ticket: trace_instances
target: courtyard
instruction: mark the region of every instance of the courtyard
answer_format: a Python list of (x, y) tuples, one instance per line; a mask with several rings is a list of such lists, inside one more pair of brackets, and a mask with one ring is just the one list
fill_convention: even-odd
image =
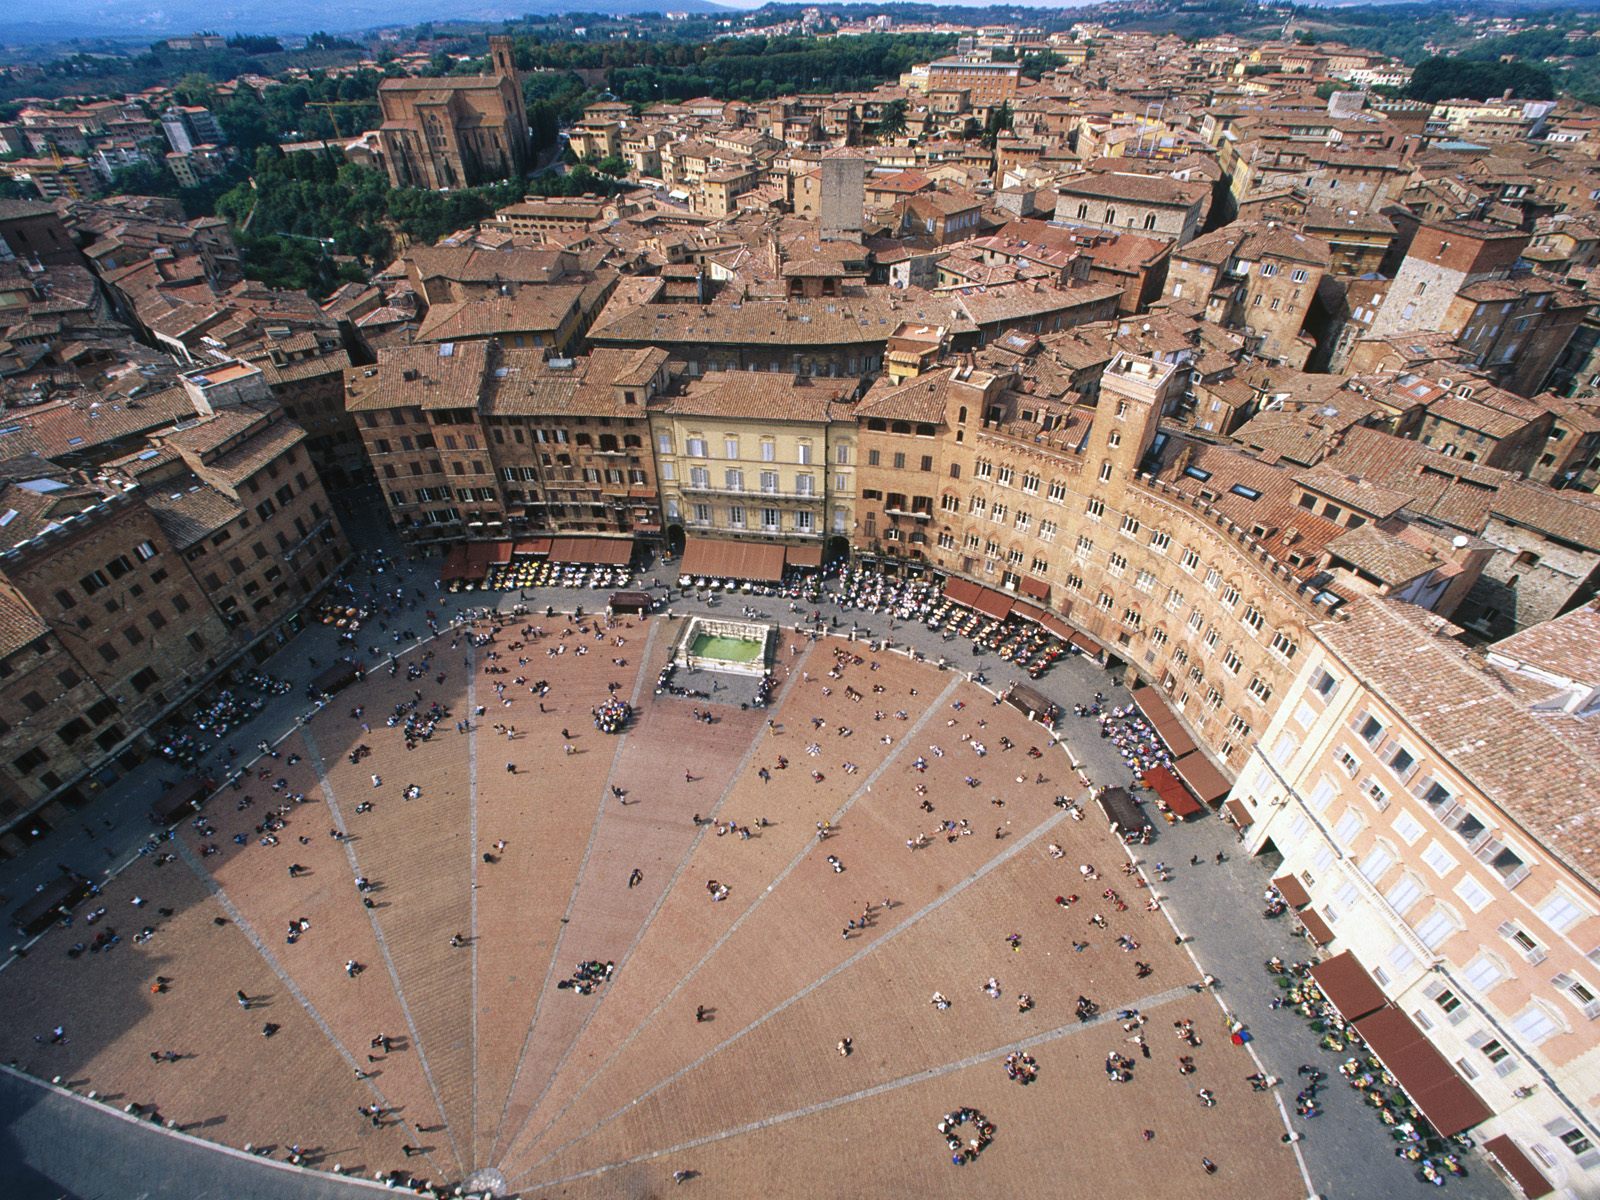
[[(1193, 989), (1202, 974), (1096, 810), (1078, 820), (1055, 799), (1089, 800), (1064, 747), (964, 675), (838, 637), (778, 637), (774, 696), (755, 708), (753, 678), (681, 671), (674, 682), (704, 697), (657, 692), (677, 623), (660, 616), (601, 622), (556, 614), (459, 627), (407, 650), (286, 733), (201, 815), (104, 884), (103, 893), (0, 972), (0, 995), (15, 1017), (0, 1033), (0, 1060), (209, 1140), (364, 1178), (398, 1169), (441, 1185), (477, 1177), (520, 1196), (655, 1195), (681, 1171), (702, 1195), (955, 1195), (978, 1185), (1002, 1195), (1092, 1196), (1116, 1184), (1141, 1196), (1307, 1194), (1275, 1096), (1251, 1091), (1252, 1056), (1231, 1041), (1216, 999)], [(936, 1125), (962, 1107), (980, 1110), (996, 1132), (974, 1160), (956, 1167)], [(634, 716), (619, 736), (597, 731), (591, 712), (612, 695), (630, 702)], [(1009, 1080), (1003, 1060), (1016, 1050), (1035, 1059), (1036, 1080)], [(1131, 1060), (1129, 1082), (1107, 1081), (1110, 1053)], [(1174, 1023), (1193, 1020), (1199, 1046), (1179, 1042)], [(67, 953), (115, 929), (112, 948)], [(1094, 1001), (1098, 1015), (1079, 1020), (1078, 997)]]

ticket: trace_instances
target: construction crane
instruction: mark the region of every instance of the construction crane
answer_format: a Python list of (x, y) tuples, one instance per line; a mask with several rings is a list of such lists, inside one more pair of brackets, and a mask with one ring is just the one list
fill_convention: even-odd
[(336, 109), (343, 107), (356, 107), (370, 105), (374, 101), (306, 101), (306, 107), (327, 109), (330, 120), (333, 125), (336, 139), (342, 140), (343, 136), (338, 127)]

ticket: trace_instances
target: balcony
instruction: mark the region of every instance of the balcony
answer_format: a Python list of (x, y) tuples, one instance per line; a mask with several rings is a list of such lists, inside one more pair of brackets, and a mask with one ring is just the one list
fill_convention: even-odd
[(747, 487), (738, 488), (722, 487), (709, 484), (699, 485), (691, 483), (683, 483), (679, 485), (681, 492), (689, 494), (735, 497), (756, 500), (820, 501), (823, 497), (821, 492), (770, 491)]

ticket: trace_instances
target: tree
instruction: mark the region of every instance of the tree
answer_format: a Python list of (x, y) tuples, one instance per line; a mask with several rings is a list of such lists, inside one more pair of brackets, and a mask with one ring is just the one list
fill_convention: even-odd
[(230, 36), (227, 40), (228, 47), (248, 54), (279, 53), (284, 50), (277, 38), (269, 36), (244, 34)]
[(1555, 97), (1556, 90), (1549, 72), (1541, 67), (1521, 61), (1485, 61), (1454, 56), (1436, 56), (1423, 60), (1414, 70), (1405, 94), (1410, 98), (1433, 102), (1453, 98), (1485, 99), (1498, 97), (1507, 92), (1521, 99), (1547, 99)]
[(875, 128), (876, 134), (881, 137), (891, 137), (902, 133), (906, 130), (907, 104), (906, 99), (895, 99), (884, 105)]
[(178, 103), (184, 105), (209, 107), (213, 100), (213, 82), (209, 76), (198, 72), (192, 72), (183, 76), (173, 88), (174, 97)]
[(1013, 115), (1009, 102), (1003, 102), (1001, 106), (991, 110), (985, 123), (982, 139), (982, 144), (989, 149), (995, 149), (1000, 133), (1010, 131), (1013, 123)]

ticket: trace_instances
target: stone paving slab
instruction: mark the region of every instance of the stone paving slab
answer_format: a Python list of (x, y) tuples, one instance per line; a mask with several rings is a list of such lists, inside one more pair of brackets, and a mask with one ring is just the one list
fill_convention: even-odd
[[(759, 879), (752, 888), (763, 895), (758, 909), (696, 974), (696, 996), (684, 1012), (664, 1010), (652, 1023), (648, 1034), (633, 1038), (624, 1055), (562, 1119), (569, 1137), (617, 1111), (617, 1097), (637, 1097), (712, 1047), (856, 955), (895, 925), (884, 919), (863, 934), (841, 938), (845, 923), (885, 896), (898, 900), (907, 915), (934, 901), (996, 854), (1006, 854), (1040, 820), (1066, 820), (1048, 801), (1048, 786), (1001, 776), (1001, 758), (1025, 761), (1026, 721), (1013, 710), (974, 705), (977, 689), (962, 688), (950, 694), (966, 708), (945, 719), (963, 723), (946, 727), (935, 718), (936, 735), (921, 727), (917, 741), (890, 762), (869, 793), (863, 791), (840, 823), (838, 833), (822, 844), (802, 839), (797, 867), (768, 893)], [(940, 817), (941, 805), (952, 818), (970, 813), (975, 821), (1010, 821), (1012, 842), (994, 838), (991, 829), (913, 852), (904, 848), (905, 835)], [(996, 793), (966, 786), (965, 777), (981, 769), (996, 788), (1003, 777), (1013, 798), (1003, 810), (989, 803)], [(981, 759), (956, 739), (970, 727), (997, 748)], [(943, 758), (929, 756), (927, 773), (915, 772), (909, 760), (925, 750), (924, 742), (947, 750)], [(715, 1020), (695, 1028), (692, 1022), (692, 1003), (715, 1008)], [(924, 784), (937, 812), (930, 818), (917, 808), (916, 783)], [(1007, 731), (1020, 748), (1009, 754), (998, 750), (998, 738)], [(840, 875), (825, 860), (832, 853), (847, 867)], [(1039, 795), (1027, 803), (1016, 796), (1029, 788)], [(817, 915), (818, 907), (834, 910), (827, 917)]]
[[(993, 1196), (1097, 1200), (1109, 1191), (1159, 1200), (1204, 1196), (1289, 1200), (1304, 1194), (1270, 1096), (1257, 1095), (1228, 1067), (1237, 1051), (1209, 1043), (1194, 1053), (1218, 1098), (1214, 1109), (1199, 1105), (1187, 1083), (1160, 1062), (1137, 1065), (1132, 1083), (1112, 1085), (1104, 1078), (1104, 1055), (1120, 1044), (1120, 1029), (1075, 1026), (1030, 1051), (1039, 1063), (1040, 1080), (1025, 1088), (1006, 1079), (1001, 1064), (989, 1056), (969, 1066), (920, 1052), (917, 1062), (939, 1062), (928, 1074), (881, 1088), (849, 1088), (857, 1061), (826, 1054), (801, 1055), (788, 1070), (830, 1077), (834, 1100), (747, 1121), (736, 1105), (750, 1087), (735, 1095), (711, 1086), (683, 1103), (735, 1114), (730, 1124), (703, 1144), (673, 1140), (678, 1114), (662, 1111), (640, 1122), (641, 1142), (663, 1149), (589, 1166), (582, 1177), (540, 1176), (531, 1189), (537, 1196), (589, 1197), (660, 1194), (676, 1170), (693, 1171), (696, 1194), (711, 1196), (972, 1196), (975, 1189)], [(935, 1127), (944, 1113), (964, 1105), (979, 1108), (996, 1126), (996, 1139), (975, 1163), (956, 1169)], [(1151, 1009), (1151, 1024), (1167, 1024), (1193, 1006), (1183, 1000)], [(1209, 1155), (1220, 1169), (1206, 1176), (1198, 1160)], [(1141, 1136), (1145, 1128), (1156, 1134), (1149, 1144)]]
[[(794, 675), (779, 693), (778, 706), (768, 714), (775, 725), (760, 733), (747, 769), (721, 799), (719, 816), (750, 828), (750, 840), (703, 830), (679, 887), (667, 897), (655, 922), (671, 935), (645, 940), (613, 983), (570, 1056), (571, 1068), (558, 1077), (529, 1127), (541, 1132), (595, 1078), (598, 1066), (622, 1052), (658, 1006), (668, 1002), (679, 1011), (693, 1011), (698, 1000), (691, 994), (677, 995), (687, 963), (698, 960), (763, 897), (762, 889), (739, 881), (774, 877), (814, 840), (815, 821), (833, 817), (838, 805), (837, 789), (822, 789), (810, 779), (810, 762), (833, 769), (842, 758), (812, 758), (804, 752), (812, 736), (810, 717), (820, 717), (833, 729), (858, 713), (841, 689), (822, 697), (822, 680)], [(861, 770), (847, 779), (866, 779), (892, 751), (874, 738), (851, 736), (851, 754)], [(701, 883), (712, 878), (731, 884), (730, 899), (710, 905)], [(806, 675), (806, 667), (821, 666), (818, 676), (826, 679), (827, 655), (821, 651), (806, 659), (788, 658)], [(675, 747), (657, 743), (652, 754), (671, 755)], [(789, 770), (778, 770), (779, 754), (790, 758)], [(766, 783), (757, 774), (763, 767), (771, 776)]]
[[(353, 1077), (356, 1068), (371, 1074), (369, 1102), (398, 1110), (413, 1128), (440, 1125), (446, 1118), (406, 1033), (406, 1021), (390, 980), (382, 970), (367, 970), (352, 980), (342, 967), (350, 957), (367, 964), (379, 964), (382, 955), (366, 912), (351, 900), (355, 893), (346, 849), (327, 834), (331, 820), (308, 747), (298, 734), (283, 741), (263, 780), (256, 776), (238, 792), (225, 792), (206, 813), (216, 836), (206, 837), (189, 825), (179, 830), (187, 861), (208, 872), (233, 912), (259, 936), (327, 1026)], [(304, 794), (306, 801), (291, 808), (277, 846), (262, 847), (254, 835), (244, 848), (232, 842), (235, 832), (251, 832), (268, 810), (271, 783), (280, 778), (288, 780), (285, 792)], [(433, 1147), (430, 1158), (444, 1175), (459, 1171), (461, 1164), (447, 1141), (419, 1136), (412, 1143)], [(371, 1049), (368, 1042), (380, 1032), (400, 1039), (393, 1054)], [(290, 945), (288, 924), (304, 920), (311, 926)], [(240, 810), (228, 800), (250, 797), (250, 807)], [(305, 868), (296, 878), (287, 874), (290, 863)], [(204, 845), (216, 845), (216, 854), (203, 855)], [(297, 753), (302, 761), (290, 766), (286, 760)]]
[[(105, 888), (101, 901), (110, 911), (98, 929), (113, 925), (125, 940), (114, 950), (67, 960), (66, 948), (96, 931), (81, 925), (53, 931), (0, 977), (6, 1011), (18, 1016), (0, 1026), (0, 1056), (32, 1074), (61, 1078), (79, 1091), (95, 1090), (107, 1102), (151, 1104), (190, 1132), (234, 1146), (299, 1144), (324, 1162), (366, 1167), (399, 1163), (406, 1129), (393, 1123), (375, 1130), (354, 1111), (374, 1099), (248, 939), (232, 924), (214, 925), (226, 912), (180, 861), (158, 868), (145, 858)], [(34, 1042), (58, 1023), (66, 1029), (67, 1043), (55, 1047)], [(159, 927), (154, 939), (140, 947), (129, 940), (144, 921)], [(170, 1050), (184, 1056), (176, 1063), (152, 1063), (150, 1052)], [(158, 974), (172, 980), (165, 995), (149, 991)], [(252, 1011), (242, 1011), (234, 996), (239, 989), (254, 999)], [(260, 1033), (268, 1021), (280, 1026), (270, 1039)], [(135, 894), (148, 899), (141, 910), (130, 906)], [(173, 908), (172, 918), (160, 918), (159, 907)]]
[[(1194, 978), (1186, 958), (1171, 942), (1160, 915), (1133, 910), (1113, 916), (1109, 932), (1082, 926), (1083, 906), (1064, 911), (1052, 899), (1064, 873), (1061, 860), (1050, 859), (1035, 842), (1012, 847), (1008, 857), (971, 884), (934, 877), (931, 898), (918, 909), (915, 900), (878, 918), (877, 936), (791, 1005), (762, 1015), (753, 1026), (718, 1033), (709, 1057), (626, 1110), (625, 1117), (597, 1133), (604, 1143), (590, 1152), (602, 1161), (623, 1156), (640, 1107), (660, 1105), (677, 1113), (687, 1133), (694, 1136), (703, 1108), (677, 1100), (680, 1091), (698, 1086), (699, 1074), (747, 1076), (750, 1061), (774, 1064), (759, 1076), (759, 1093), (733, 1109), (742, 1114), (803, 1107), (825, 1097), (790, 1093), (785, 1066), (813, 1054), (839, 1061), (833, 1046), (841, 1036), (852, 1036), (858, 1049), (847, 1065), (870, 1085), (882, 1082), (865, 1063), (881, 1061), (879, 1071), (899, 1073), (899, 1051), (908, 1045), (932, 1049), (947, 1040), (951, 1052), (973, 1044), (997, 1046), (1040, 1028), (1071, 1023), (1077, 994), (1089, 994), (1108, 1012), (1139, 1003), (1140, 995)], [(763, 977), (772, 970), (759, 946), (744, 945), (749, 977)], [(1123, 953), (1111, 937), (1126, 930), (1141, 943), (1136, 954)], [(991, 974), (1002, 982), (1002, 999), (991, 1000), (979, 988)], [(936, 989), (952, 999), (953, 1008), (940, 1013), (927, 1002)], [(1036, 1003), (1030, 1014), (1017, 1013), (1017, 993), (1028, 992)], [(1134, 958), (1152, 966), (1150, 977), (1135, 979)], [(1215, 1017), (1215, 1007), (1206, 1000), (1196, 1013), (1202, 1022)], [(1011, 931), (1021, 934), (1021, 950), (1013, 951), (1004, 939)], [(1071, 950), (1074, 939), (1090, 943), (1082, 954)]]
[[(621, 739), (595, 731), (589, 713), (607, 693), (604, 684), (619, 683), (618, 695), (631, 696), (645, 677), (645, 646), (654, 629), (634, 622), (618, 622), (627, 645), (612, 650), (629, 665), (608, 670), (598, 687), (589, 657), (566, 653), (551, 659), (544, 651), (560, 637), (555, 624), (541, 621), (551, 632), (525, 638), (502, 633), (506, 654), (530, 658), (528, 669), (551, 686), (545, 698), (517, 697), (512, 710), (479, 725), (471, 736), (478, 756), (475, 933), (472, 951), (477, 991), (474, 1162), (488, 1162), (547, 974), (604, 791), (599, 781), (609, 775)], [(574, 734), (574, 755), (547, 752), (562, 728)], [(525, 756), (536, 759), (525, 774), (507, 775), (502, 763)], [(493, 677), (483, 674), (481, 661), (474, 692), (485, 694)], [(516, 728), (513, 739), (493, 731), (496, 722)], [(497, 863), (483, 864), (483, 852), (495, 853)]]
[[(1099, 1063), (1121, 1031), (1083, 1031), (1070, 1015), (1079, 988), (1106, 1005), (1173, 994), (1195, 971), (1119, 868), (1124, 857), (1097, 815), (1076, 823), (1049, 802), (1079, 784), (1043, 730), (952, 673), (836, 640), (783, 642), (777, 708), (740, 711), (748, 680), (717, 693), (712, 726), (693, 719), (694, 703), (650, 691), (676, 623), (652, 618), (594, 640), (557, 617), (544, 639), (500, 629), (497, 662), (441, 637), (427, 676), (412, 683), (381, 668), (312, 719), (244, 789), (257, 803), (241, 813), (225, 793), (208, 808), (223, 852), (200, 859), (198, 834), (184, 830), (180, 861), (158, 868), (143, 859), (106, 889), (112, 911), (138, 888), (176, 911), (142, 955), (165, 951), (176, 991), (192, 976), (216, 994), (193, 1014), (140, 994), (151, 1014), (113, 1023), (71, 982), (128, 950), (67, 964), (59, 953), (77, 934), (59, 929), (0, 975), (0, 1000), (67, 1020), (69, 1045), (47, 1051), (69, 1065), (81, 1037), (95, 1047), (76, 1070), (136, 1088), (186, 1120), (225, 1116), (199, 1134), (225, 1141), (322, 1143), (344, 1165), (408, 1166), (438, 1178), (496, 1165), (543, 1196), (655, 1188), (668, 1162), (702, 1171), (705, 1194), (902, 1194), (908, 1184), (940, 1194), (991, 1169), (1000, 1146), (975, 1167), (955, 1172), (917, 1104), (1030, 1102), (1004, 1121), (1029, 1134), (1031, 1163), (1046, 1176), (1114, 1165), (1100, 1150), (1167, 1105), (1176, 1131), (1223, 1109), (1254, 1113), (1274, 1138), (1275, 1107), (1243, 1086), (1244, 1053), (1209, 1037), (1200, 1068), (1224, 1102), (1203, 1111), (1174, 1074), (1159, 1098), (1134, 1103), (1144, 1078), (1095, 1107), (1097, 1147), (1066, 1157), (1029, 1110), (1060, 1115), (1084, 1087), (1106, 1089)], [(452, 708), (434, 739), (409, 751), (381, 717), (417, 689)], [(281, 775), (310, 802), (294, 809), (276, 847), (227, 840), (262, 816), (270, 780)], [(587, 716), (610, 682), (641, 698), (639, 720), (624, 738), (600, 737)], [(1268, 1145), (1237, 1176), (1266, 1197), (1295, 1191), (1292, 1155)], [(1028, 1030), (1046, 1076), (1032, 1089), (1006, 1083), (994, 1056)], [(617, 960), (615, 980), (590, 998), (553, 987), (580, 958)], [(282, 1030), (269, 1042), (230, 998), (238, 985), (268, 995)], [(1105, 934), (1086, 925), (1103, 885), (1121, 887), (1131, 907)], [(379, 1030), (404, 1039), (365, 1082), (353, 1074)], [(157, 1066), (147, 1055), (182, 1031), (200, 1047), (198, 1059)], [(974, 833), (911, 852), (906, 838), (961, 817)], [(1126, 926), (1155, 972), (1136, 982), (1129, 957), (1106, 943)], [(378, 1098), (401, 1109), (401, 1123), (374, 1131), (353, 1110)], [(1067, 911), (1053, 897), (1090, 890), (1075, 877), (1079, 861), (1095, 862), (1104, 881)], [(749, 841), (693, 824), (693, 814), (726, 816), (753, 827)], [(843, 923), (886, 896), (895, 901), (868, 929), (841, 938)], [(992, 1177), (1005, 1194), (1046, 1194), (1017, 1167)], [(21, 1026), (1, 1036), (26, 1060), (45, 1052)], [(951, 1079), (994, 1101), (927, 1099)], [(1222, 1144), (1254, 1147), (1258, 1129), (1226, 1125)], [(516, 676), (551, 681), (544, 714)], [(298, 946), (284, 944), (285, 925), (299, 915), (313, 925)], [(1181, 998), (1201, 1021), (1220, 1019), (1210, 997)], [(376, 881), (375, 910), (360, 907), (354, 874)], [(453, 730), (475, 703), (488, 709), (473, 734)], [(1007, 999), (989, 1002), (976, 987), (993, 972)], [(926, 1003), (935, 987), (957, 1002), (941, 1015)], [(1035, 1012), (1017, 1015), (1013, 990), (1034, 993)], [(728, 883), (729, 900), (710, 902), (705, 880)], [(848, 1033), (858, 1051), (841, 1060), (831, 1046)], [(238, 915), (249, 927), (211, 925), (212, 914)], [(361, 741), (376, 753), (359, 764), (345, 757)], [(427, 1146), (426, 1158), (403, 1159), (401, 1143)], [(838, 832), (819, 845), (815, 824), (826, 819)], [(334, 825), (354, 835), (347, 847), (326, 836)], [(520, 736), (506, 741), (494, 723), (515, 723)], [(367, 968), (352, 980), (342, 968), (353, 957)], [(363, 703), (369, 732), (348, 714)], [(988, 743), (980, 758), (962, 736)]]
[[(703, 833), (681, 881), (653, 924), (652, 933), (613, 984), (570, 1059), (575, 1067), (558, 1080), (540, 1114), (555, 1121), (598, 1075), (598, 1068), (630, 1045), (665, 1002), (669, 1021), (709, 1000), (687, 984), (698, 973), (692, 970), (765, 896), (765, 882), (790, 869), (814, 845), (816, 821), (836, 818), (842, 789), (867, 779), (894, 751), (861, 729), (845, 739), (834, 733), (827, 754), (813, 758), (804, 751), (813, 738), (823, 745), (842, 724), (857, 721), (861, 710), (835, 685), (830, 696), (821, 695), (831, 661), (823, 648), (798, 664), (801, 675), (784, 686), (771, 730), (763, 733), (745, 772), (722, 802), (722, 814), (752, 827), (751, 839)], [(728, 901), (710, 903), (703, 884), (712, 878), (730, 886)], [(814, 766), (844, 785), (813, 782), (810, 772)], [(847, 752), (860, 769), (853, 776), (838, 768)], [(880, 678), (886, 689), (897, 681), (891, 665)], [(896, 722), (890, 709), (887, 722), (903, 729), (920, 710), (908, 710), (908, 723)], [(811, 726), (813, 716), (828, 722), (820, 732)], [(779, 755), (789, 758), (789, 769), (777, 769)], [(757, 771), (767, 768), (771, 781), (762, 783)], [(860, 724), (872, 724), (870, 709)], [(860, 690), (870, 696), (870, 684), (863, 683)], [(849, 918), (841, 911), (839, 925)]]
[[(508, 1144), (520, 1131), (592, 1010), (605, 998), (605, 991), (586, 997), (556, 984), (581, 961), (612, 961), (626, 974), (631, 950), (675, 876), (667, 864), (676, 864), (692, 848), (700, 829), (692, 822), (696, 812), (710, 811), (732, 777), (742, 751), (766, 722), (761, 710), (715, 705), (716, 723), (707, 725), (692, 715), (697, 705), (669, 699), (642, 705), (608, 775), (597, 775), (585, 783), (593, 802), (592, 834), (556, 953), (554, 969), (544, 988), (502, 1126), (502, 1137)], [(640, 852), (647, 846), (658, 861), (636, 887), (627, 886), (632, 869), (644, 870)], [(674, 763), (687, 763), (682, 772), (663, 769), (667, 752)], [(609, 792), (613, 786), (626, 792), (619, 800)]]

